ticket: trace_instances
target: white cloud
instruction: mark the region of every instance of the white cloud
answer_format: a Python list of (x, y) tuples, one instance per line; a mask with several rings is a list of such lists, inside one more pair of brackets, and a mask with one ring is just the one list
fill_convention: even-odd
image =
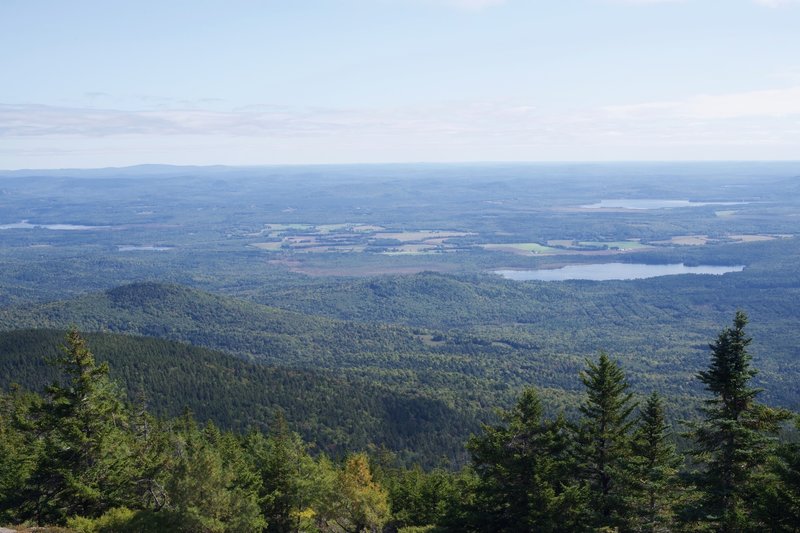
[(230, 110), (213, 110), (206, 108), (156, 108), (133, 110), (0, 104), (0, 138), (59, 136), (104, 137), (126, 135), (224, 135), (235, 137), (296, 136), (361, 135), (418, 133), (428, 135), (517, 135), (548, 130), (568, 129), (574, 125), (593, 129), (599, 124), (607, 124), (613, 131), (636, 124), (654, 124), (670, 122), (713, 124), (736, 120), (772, 122), (800, 120), (800, 85), (786, 88), (733, 93), (697, 95), (683, 99), (608, 106), (565, 114), (549, 113), (546, 107), (512, 103), (488, 102), (447, 103), (423, 107), (344, 109), (268, 106), (251, 106)]
[(621, 118), (647, 118), (668, 116), (678, 118), (703, 120), (712, 119), (728, 119), (752, 117), (781, 117), (800, 115), (800, 86), (787, 88), (712, 95), (698, 95), (683, 100), (656, 102), (630, 105), (610, 106), (603, 109), (612, 117)]
[(0, 168), (55, 166), (110, 166), (151, 162), (168, 162), (182, 164), (243, 164), (343, 162), (519, 160), (730, 159), (796, 159), (800, 144), (800, 87), (714, 95), (700, 95), (680, 100), (611, 106), (557, 113), (533, 102), (451, 102), (426, 106), (351, 109), (301, 108), (256, 105), (224, 111), (199, 108), (152, 108), (135, 111), (34, 105), (0, 105)]

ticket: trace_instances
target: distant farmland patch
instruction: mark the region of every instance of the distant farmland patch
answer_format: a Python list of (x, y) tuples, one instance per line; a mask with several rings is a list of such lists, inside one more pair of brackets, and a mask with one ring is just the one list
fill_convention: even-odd
[(626, 240), (624, 241), (581, 241), (577, 243), (577, 248), (606, 249), (630, 250), (644, 248), (648, 246), (638, 241)]
[(408, 245), (404, 245), (392, 248), (382, 253), (386, 255), (403, 255), (410, 254), (414, 255), (438, 253), (446, 250), (444, 250), (424, 244), (412, 244)]
[(369, 224), (338, 223), (332, 224), (271, 224), (264, 224), (264, 229), (257, 233), (244, 233), (249, 237), (261, 236), (281, 240), (275, 241), (250, 243), (250, 246), (269, 252), (306, 253), (350, 253), (373, 252), (389, 255), (418, 255), (460, 250), (459, 245), (447, 241), (477, 234), (459, 231), (443, 230), (402, 230), (393, 231), (382, 226)]
[(425, 241), (431, 239), (443, 239), (473, 235), (472, 233), (453, 231), (429, 230), (419, 230), (417, 231), (403, 231), (397, 232), (387, 231), (375, 234), (374, 237), (378, 239), (396, 239), (403, 242), (414, 242)]
[(263, 242), (261, 243), (251, 243), (250, 246), (266, 251), (279, 251), (281, 248), (282, 242)]
[(520, 254), (527, 254), (531, 253), (536, 254), (551, 253), (559, 251), (555, 248), (537, 243), (502, 243), (500, 244), (486, 244), (481, 246), (485, 249), (488, 250), (508, 252)]
[(675, 236), (668, 240), (652, 241), (652, 244), (662, 245), (685, 246), (700, 246), (725, 242), (737, 242), (744, 243), (769, 241), (777, 238), (779, 236), (763, 234), (734, 234), (719, 238), (713, 238), (706, 235), (683, 235)]
[(607, 241), (586, 241), (564, 240), (551, 240), (547, 242), (549, 246), (559, 249), (578, 250), (618, 250), (622, 251), (646, 248), (646, 245), (637, 240)]
[(729, 235), (728, 238), (740, 242), (758, 242), (774, 240), (778, 237), (771, 235)]

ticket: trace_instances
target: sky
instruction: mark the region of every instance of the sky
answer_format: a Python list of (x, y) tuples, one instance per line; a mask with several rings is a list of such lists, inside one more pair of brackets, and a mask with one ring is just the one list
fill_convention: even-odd
[(153, 163), (207, 165), (501, 161), (800, 160), (800, 0), (135, 0), (0, 0), (0, 169), (41, 168), (86, 168)]

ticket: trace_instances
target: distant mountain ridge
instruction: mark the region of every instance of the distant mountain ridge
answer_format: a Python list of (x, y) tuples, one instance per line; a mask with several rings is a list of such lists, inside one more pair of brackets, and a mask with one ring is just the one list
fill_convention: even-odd
[(499, 169), (544, 170), (551, 174), (555, 171), (566, 169), (571, 173), (577, 169), (611, 175), (625, 175), (632, 169), (646, 168), (664, 171), (679, 176), (693, 168), (718, 168), (721, 176), (728, 178), (742, 175), (746, 176), (754, 173), (761, 176), (774, 172), (784, 174), (788, 172), (800, 174), (800, 161), (777, 160), (773, 161), (675, 161), (596, 162), (588, 161), (567, 163), (547, 162), (509, 162), (495, 161), (460, 163), (421, 162), (411, 163), (352, 163), (310, 164), (224, 165), (183, 165), (148, 163), (118, 167), (41, 169), (0, 169), (0, 177), (25, 177), (29, 176), (50, 177), (139, 177), (156, 176), (160, 177), (193, 175), (198, 176), (212, 176), (220, 174), (249, 174), (266, 171), (292, 174), (312, 172), (338, 173), (345, 168), (349, 173), (372, 172), (377, 169), (390, 170), (393, 175), (412, 175), (420, 169), (442, 171), (446, 173), (451, 169)]
[(155, 164), (143, 164), (121, 167), (86, 168), (38, 169), (0, 170), (0, 177), (19, 177), (28, 176), (51, 177), (84, 177), (88, 178), (99, 177), (138, 177), (154, 176), (161, 177), (169, 175), (184, 175), (188, 172), (194, 174), (217, 173), (235, 169), (250, 168), (248, 167), (231, 167), (222, 165), (202, 166), (190, 166)]

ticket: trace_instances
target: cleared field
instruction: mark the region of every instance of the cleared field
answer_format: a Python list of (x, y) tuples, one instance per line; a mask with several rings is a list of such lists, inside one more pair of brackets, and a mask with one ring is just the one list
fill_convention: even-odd
[(668, 240), (658, 241), (653, 241), (653, 244), (675, 245), (682, 246), (700, 246), (708, 244), (710, 238), (706, 235), (683, 235), (679, 236), (675, 236)]
[(578, 243), (578, 247), (602, 248), (606, 247), (610, 249), (628, 250), (644, 248), (648, 246), (637, 241), (612, 241), (608, 242), (604, 241), (582, 241)]
[(281, 248), (282, 242), (264, 242), (262, 243), (252, 243), (248, 245), (265, 251), (279, 251)]
[(631, 250), (645, 248), (648, 246), (636, 240), (612, 241), (584, 241), (562, 240), (549, 240), (548, 245), (562, 249), (578, 250), (587, 249)]
[(269, 231), (276, 231), (299, 230), (307, 230), (313, 228), (314, 226), (310, 224), (275, 224), (271, 223), (269, 224), (265, 224), (265, 229)]
[(305, 235), (303, 236), (293, 236), (284, 238), (284, 242), (289, 243), (293, 248), (298, 247), (302, 247), (315, 246), (320, 244), (317, 237), (312, 235), (310, 236)]
[(451, 231), (427, 230), (420, 230), (416, 231), (390, 232), (392, 231), (377, 233), (373, 236), (378, 239), (396, 239), (402, 242), (414, 242), (423, 241), (431, 239), (443, 239), (455, 237), (460, 237), (474, 235), (474, 233)]
[(377, 232), (385, 230), (385, 228), (381, 226), (373, 225), (362, 224), (360, 225), (355, 225), (350, 229), (354, 232), (361, 232), (366, 233), (373, 232)]
[(325, 224), (321, 225), (313, 226), (317, 233), (322, 234), (327, 234), (337, 232), (342, 232), (351, 231), (352, 227), (350, 224), (344, 223), (338, 224)]
[(367, 251), (370, 246), (382, 246), (380, 240), (390, 240), (395, 245), (382, 253), (396, 255), (417, 255), (453, 251), (453, 246), (444, 242), (448, 239), (475, 234), (463, 232), (442, 230), (388, 231), (382, 226), (366, 224), (338, 223), (317, 225), (311, 224), (267, 224), (261, 232), (251, 236), (264, 235), (281, 241), (273, 242), (254, 243), (249, 245), (265, 251), (288, 251), (296, 253), (358, 253)]
[(502, 251), (514, 253), (532, 253), (536, 254), (557, 252), (557, 249), (537, 243), (510, 243), (504, 244), (486, 244), (481, 246), (485, 249), (488, 250)]
[(445, 250), (438, 249), (429, 245), (423, 244), (410, 244), (396, 247), (381, 253), (385, 255), (416, 255), (438, 253)]
[(779, 235), (755, 234), (732, 234), (721, 238), (712, 238), (706, 235), (685, 235), (675, 236), (668, 240), (654, 241), (651, 244), (682, 246), (703, 246), (711, 243), (726, 242), (737, 242), (744, 243), (770, 241), (783, 237)]
[(322, 245), (309, 246), (294, 248), (292, 248), (293, 251), (299, 253), (356, 253), (365, 251), (366, 246), (350, 245), (343, 245), (339, 246), (335, 245), (330, 245), (320, 244)]
[(729, 238), (740, 242), (758, 242), (774, 240), (778, 237), (770, 235), (756, 235), (752, 234), (748, 235), (743, 234), (741, 235), (730, 235)]

